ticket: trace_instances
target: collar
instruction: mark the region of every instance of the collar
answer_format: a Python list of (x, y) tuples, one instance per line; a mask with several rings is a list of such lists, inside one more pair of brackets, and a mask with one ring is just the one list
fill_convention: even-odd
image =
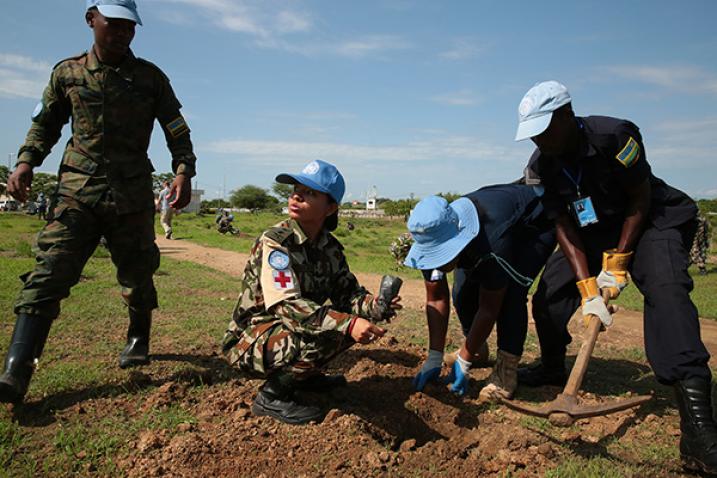
[[(299, 245), (303, 245), (306, 242), (308, 242), (308, 237), (299, 224), (299, 223), (292, 219), (288, 220), (288, 225), (292, 230), (296, 239), (296, 241)], [(329, 235), (328, 231), (325, 228), (321, 230), (316, 242), (315, 247), (322, 248), (328, 243)]]
[(134, 68), (136, 64), (137, 60), (131, 49), (129, 49), (123, 61), (116, 67), (109, 66), (102, 63), (97, 56), (93, 45), (87, 52), (87, 60), (85, 66), (88, 71), (93, 72), (98, 71), (104, 68), (108, 68), (117, 72), (120, 76), (128, 81), (132, 81)]

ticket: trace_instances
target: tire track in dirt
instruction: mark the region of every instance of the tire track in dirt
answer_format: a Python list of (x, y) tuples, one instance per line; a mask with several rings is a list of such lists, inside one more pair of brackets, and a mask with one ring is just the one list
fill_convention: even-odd
[[(203, 246), (183, 240), (168, 240), (158, 236), (156, 241), (163, 256), (201, 264), (236, 277), (240, 277), (248, 257), (246, 253), (236, 252)], [(621, 309), (614, 316), (614, 324), (599, 339), (600, 345), (611, 345), (622, 349), (629, 348), (642, 348), (644, 344), (642, 313)], [(401, 292), (404, 307), (414, 310), (423, 310), (425, 299), (425, 292), (423, 281), (414, 279), (405, 279)], [(700, 319), (702, 339), (712, 356), (710, 364), (713, 368), (717, 366), (717, 321), (706, 319)], [(359, 282), (371, 291), (376, 291), (382, 275), (369, 273), (356, 273)], [(571, 331), (576, 338), (581, 329), (581, 321), (575, 316), (571, 321)], [(531, 319), (530, 328), (535, 330)]]

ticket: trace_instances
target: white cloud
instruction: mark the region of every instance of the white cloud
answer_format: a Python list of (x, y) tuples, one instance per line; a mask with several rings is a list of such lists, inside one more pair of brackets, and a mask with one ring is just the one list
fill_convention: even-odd
[(484, 51), (484, 47), (478, 44), (477, 40), (466, 38), (459, 38), (454, 40), (450, 49), (440, 53), (440, 57), (444, 58), (444, 59), (456, 61), (469, 59), (477, 56)]
[(717, 75), (698, 67), (674, 65), (670, 66), (632, 65), (630, 66), (612, 66), (601, 68), (605, 73), (641, 82), (676, 91), (692, 93), (708, 93), (717, 94)]
[(310, 30), (312, 26), (311, 19), (308, 14), (289, 11), (280, 11), (277, 17), (277, 28), (279, 32), (284, 33), (304, 32)]
[(468, 89), (464, 89), (459, 91), (437, 95), (430, 99), (434, 102), (451, 106), (471, 106), (479, 103), (479, 98), (475, 96), (472, 90)]
[(317, 142), (268, 141), (256, 140), (230, 139), (212, 142), (202, 147), (205, 151), (222, 154), (231, 154), (254, 159), (261, 162), (282, 163), (286, 160), (307, 160), (315, 158), (337, 159), (364, 164), (368, 162), (416, 162), (449, 159), (502, 161), (508, 158), (508, 149), (486, 143), (470, 137), (454, 136), (446, 138), (412, 142), (402, 145), (387, 146), (359, 145), (343, 143)]
[[(184, 4), (196, 9), (215, 25), (223, 29), (246, 34), (252, 37), (253, 44), (259, 48), (279, 50), (307, 56), (330, 55), (358, 59), (370, 56), (379, 56), (385, 52), (409, 48), (410, 44), (400, 37), (393, 35), (363, 35), (356, 38), (344, 39), (339, 38), (318, 40), (306, 37), (314, 28), (314, 21), (311, 15), (307, 12), (284, 8), (284, 4), (273, 1), (258, 3), (251, 3), (241, 0), (154, 0), (158, 2)], [(175, 13), (167, 20), (173, 23), (183, 22), (185, 16)]]
[(0, 53), (0, 97), (15, 98), (31, 98), (36, 99), (40, 97), (45, 86), (51, 69), (51, 65), (45, 62), (28, 57), (14, 54), (4, 53)]

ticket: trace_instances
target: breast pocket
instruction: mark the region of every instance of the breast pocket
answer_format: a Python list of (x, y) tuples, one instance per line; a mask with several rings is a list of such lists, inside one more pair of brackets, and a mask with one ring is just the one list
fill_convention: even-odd
[(90, 87), (85, 78), (65, 78), (63, 81), (66, 93), (72, 105), (72, 124), (73, 134), (81, 139), (84, 139), (97, 133), (101, 127), (101, 121), (97, 121), (102, 117), (103, 103), (103, 97), (101, 91)]

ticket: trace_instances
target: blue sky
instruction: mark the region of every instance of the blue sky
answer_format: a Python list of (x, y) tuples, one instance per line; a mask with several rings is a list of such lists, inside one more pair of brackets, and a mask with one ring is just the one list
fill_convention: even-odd
[[(379, 0), (343, 1), (137, 0), (142, 21), (132, 46), (135, 54), (159, 65), (170, 78), (191, 129), (198, 160), (197, 181), (208, 197), (217, 197), (247, 183), (269, 188), (276, 173), (296, 171), (316, 157), (335, 163), (347, 178), (347, 199), (361, 199), (374, 184), (382, 197), (422, 196), (443, 191), (466, 192), (488, 184), (517, 179), (533, 148), (529, 142), (514, 143), (518, 104), (525, 91), (538, 81), (555, 78), (568, 86), (578, 115), (607, 115), (630, 119), (640, 126), (654, 174), (696, 197), (717, 197), (717, 1), (691, 1), (441, 1)], [(84, 0), (4, 0), (0, 24), (0, 159), (4, 165), (10, 153), (16, 153), (30, 125), (30, 115), (48, 79), (52, 64), (91, 47), (91, 31), (84, 23)], [(169, 171), (170, 158), (157, 126), (149, 153), (158, 171)], [(39, 171), (56, 172), (68, 129)]]

